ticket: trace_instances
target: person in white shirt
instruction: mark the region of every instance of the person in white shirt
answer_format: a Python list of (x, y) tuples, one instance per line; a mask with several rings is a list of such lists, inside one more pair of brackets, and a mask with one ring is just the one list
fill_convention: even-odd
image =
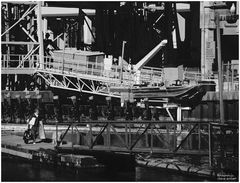
[(39, 121), (38, 116), (39, 118), (39, 110), (40, 109), (36, 108), (34, 113), (30, 120), (28, 122), (28, 128), (32, 130), (31, 131), (33, 138), (33, 144), (35, 144), (36, 138), (38, 134)]

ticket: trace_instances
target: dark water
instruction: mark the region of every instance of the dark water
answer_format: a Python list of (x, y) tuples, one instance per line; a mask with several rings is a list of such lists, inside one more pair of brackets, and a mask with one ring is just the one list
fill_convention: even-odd
[(117, 171), (106, 169), (79, 169), (63, 168), (45, 165), (38, 163), (33, 163), (29, 161), (4, 154), (2, 152), (2, 165), (1, 169), (2, 177), (2, 181), (204, 181), (208, 180), (201, 177), (188, 176), (163, 170), (141, 167), (136, 167), (135, 172), (131, 172)]

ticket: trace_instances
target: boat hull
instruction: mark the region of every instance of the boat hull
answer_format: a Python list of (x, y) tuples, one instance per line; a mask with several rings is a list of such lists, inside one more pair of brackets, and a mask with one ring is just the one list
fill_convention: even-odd
[(126, 93), (130, 93), (132, 94), (134, 99), (138, 100), (146, 98), (149, 100), (153, 100), (166, 101), (170, 103), (174, 103), (179, 104), (183, 106), (186, 106), (193, 107), (199, 104), (206, 92), (203, 86), (201, 85), (197, 85), (193, 86), (174, 86), (165, 88), (157, 87), (136, 87), (132, 88), (124, 87), (117, 87), (109, 89), (113, 92)]

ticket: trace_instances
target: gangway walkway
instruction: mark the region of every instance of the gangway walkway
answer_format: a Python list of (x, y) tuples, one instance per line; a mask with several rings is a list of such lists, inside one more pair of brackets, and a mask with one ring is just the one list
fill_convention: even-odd
[(95, 64), (88, 62), (83, 66), (74, 62), (67, 62), (56, 60), (49, 56), (44, 57), (44, 61), (43, 66), (39, 64), (39, 55), (32, 55), (28, 57), (24, 55), (11, 55), (3, 54), (1, 57), (2, 65), (2, 69), (1, 67), (2, 74), (35, 74), (40, 77), (44, 79), (47, 84), (52, 87), (81, 92), (100, 95), (115, 97), (119, 98), (121, 94), (117, 93), (110, 93), (110, 86), (123, 86), (130, 87), (137, 83), (144, 83), (154, 85), (160, 84), (162, 81), (162, 72), (161, 68), (145, 67), (138, 72), (139, 73), (135, 73), (131, 70), (123, 70), (123, 77), (121, 80), (120, 74), (121, 74), (119, 66), (114, 66), (109, 70), (104, 69), (103, 63)]
[[(213, 123), (209, 121), (144, 121), (139, 120), (135, 121), (87, 121), (63, 123), (68, 125), (67, 129), (59, 134), (58, 131), (58, 126), (62, 123), (56, 123), (56, 137), (59, 138), (56, 147), (60, 152), (93, 151), (121, 152), (128, 153), (173, 154), (193, 155), (202, 156), (208, 156), (210, 168), (215, 162), (215, 160), (220, 151), (236, 156), (237, 154), (237, 145), (238, 141), (236, 137), (238, 136), (238, 122), (221, 125), (218, 123)], [(178, 130), (177, 125), (181, 125), (184, 127)], [(65, 138), (67, 134), (70, 134), (70, 138)], [(219, 147), (224, 148), (219, 151)], [(76, 135), (78, 139), (76, 142)]]

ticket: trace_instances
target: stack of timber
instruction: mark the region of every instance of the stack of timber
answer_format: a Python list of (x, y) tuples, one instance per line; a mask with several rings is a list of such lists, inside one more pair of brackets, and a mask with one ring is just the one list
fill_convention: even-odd
[(103, 70), (104, 62), (103, 63), (104, 57), (104, 53), (101, 52), (85, 51), (71, 49), (68, 49), (64, 50), (58, 50), (53, 52), (53, 57), (54, 61), (53, 64), (53, 68), (56, 69), (72, 72), (76, 72), (84, 74), (87, 74), (100, 75), (102, 70)]

